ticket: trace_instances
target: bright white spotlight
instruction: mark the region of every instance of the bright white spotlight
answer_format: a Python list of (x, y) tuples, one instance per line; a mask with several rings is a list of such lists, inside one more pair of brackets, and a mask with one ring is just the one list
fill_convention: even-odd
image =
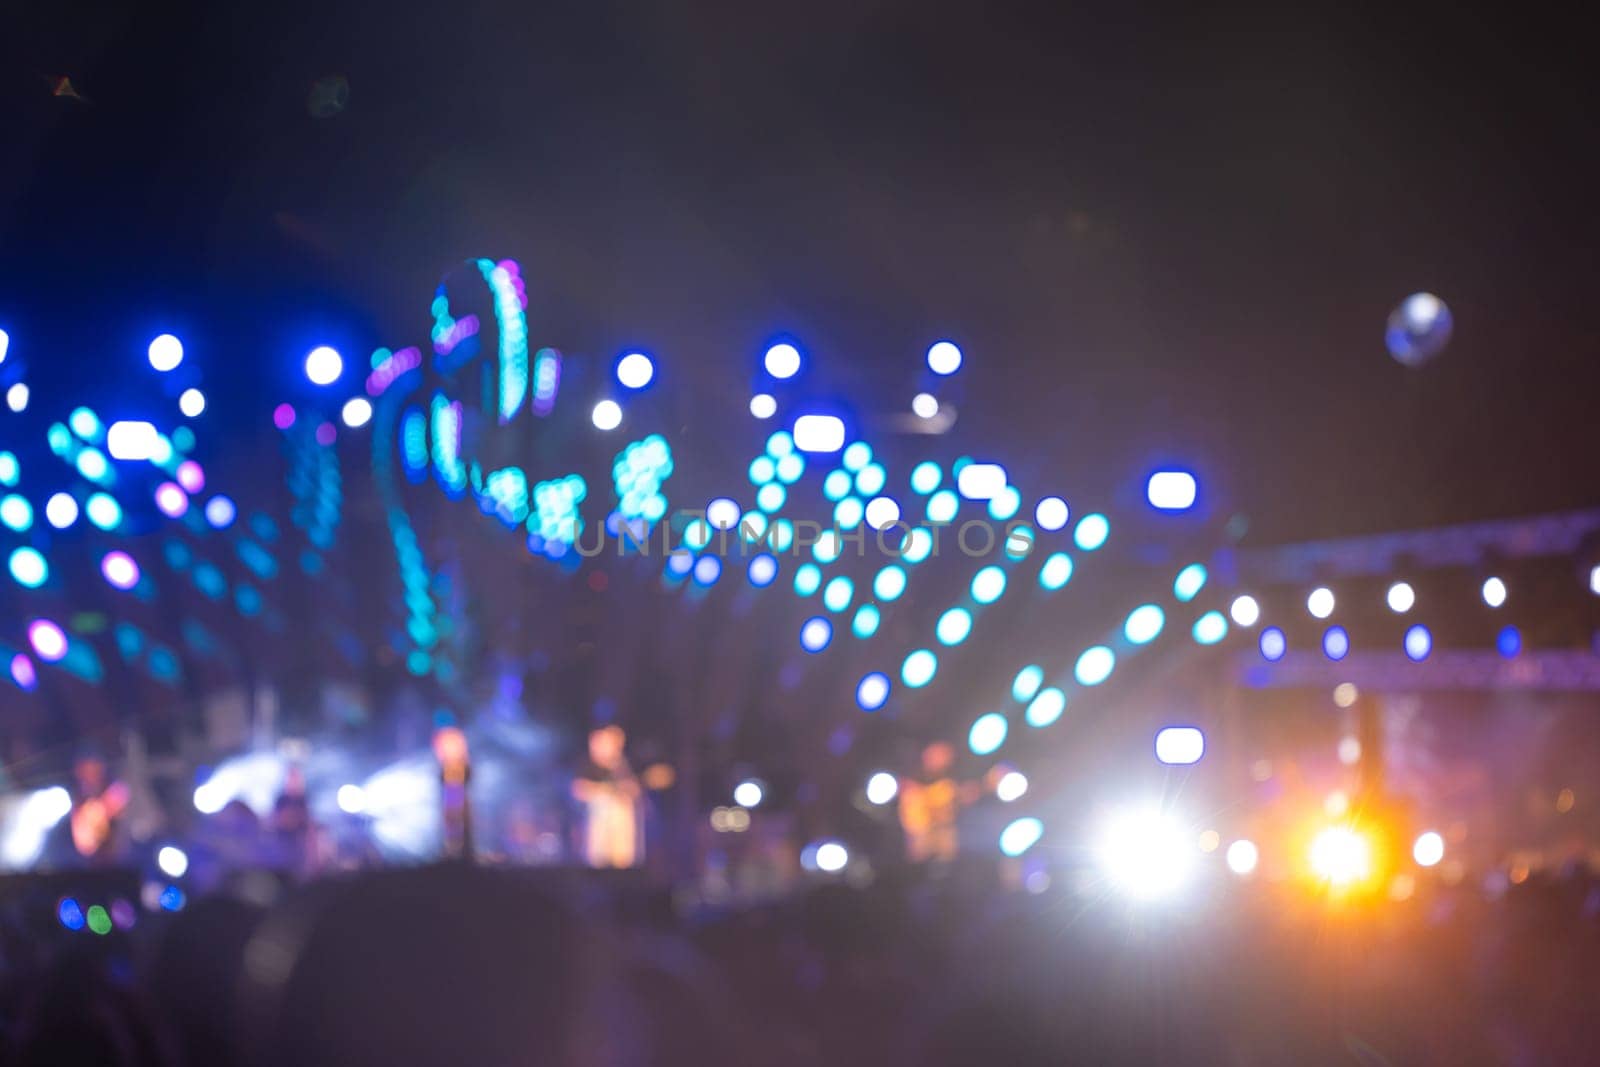
[(738, 784), (733, 791), (733, 797), (735, 804), (748, 809), (757, 807), (761, 803), (764, 796), (764, 792), (761, 785), (753, 780), (747, 780)]
[(1003, 491), (1007, 484), (1007, 473), (1002, 465), (991, 463), (969, 463), (962, 468), (958, 476), (957, 487), (962, 496), (975, 500), (990, 500)]
[(1028, 781), (1025, 775), (1017, 771), (1009, 771), (1000, 778), (996, 785), (996, 795), (999, 800), (1007, 803), (1015, 801), (1024, 795), (1028, 788)]
[(1024, 817), (1012, 821), (1003, 829), (999, 839), (999, 848), (1005, 856), (1014, 858), (1022, 855), (1042, 838), (1044, 830), (1042, 821), (1034, 817)]
[(629, 389), (641, 389), (650, 383), (654, 376), (654, 365), (650, 357), (640, 352), (634, 352), (623, 356), (616, 366), (615, 374), (619, 383)]
[(1416, 838), (1413, 847), (1413, 857), (1418, 866), (1429, 867), (1437, 865), (1443, 859), (1445, 851), (1445, 843), (1442, 835), (1434, 831), (1425, 831)]
[(609, 431), (617, 428), (622, 420), (622, 408), (614, 401), (607, 399), (599, 402), (594, 406), (591, 417), (594, 426), (603, 431)]
[(1070, 517), (1069, 507), (1063, 498), (1052, 496), (1041, 499), (1036, 506), (1036, 521), (1040, 528), (1047, 531), (1056, 531), (1065, 527)]
[(147, 421), (129, 420), (120, 420), (112, 423), (108, 430), (107, 448), (112, 458), (125, 461), (148, 460), (157, 452), (159, 435), (154, 425)]
[(1116, 812), (1108, 822), (1100, 839), (1098, 855), (1103, 870), (1113, 885), (1126, 894), (1138, 899), (1151, 900), (1170, 895), (1187, 881), (1198, 849), (1192, 835), (1183, 832), (1176, 819), (1155, 810)]
[[(1490, 577), (1483, 582), (1481, 594), (1484, 601), (1490, 608), (1498, 608), (1505, 603), (1507, 596), (1507, 588), (1504, 582), (1498, 577)], [(1594, 581), (1591, 574), (1591, 587)]]
[(959, 347), (948, 341), (939, 341), (932, 345), (927, 352), (927, 364), (935, 374), (948, 375), (955, 373), (961, 366), (964, 357)]
[(1158, 471), (1150, 476), (1147, 485), (1147, 498), (1150, 504), (1159, 510), (1170, 511), (1184, 511), (1193, 507), (1197, 497), (1197, 483), (1193, 475), (1184, 471)]
[(271, 811), (282, 786), (286, 771), (285, 759), (273, 752), (258, 752), (226, 759), (194, 793), (195, 807), (203, 814), (216, 814), (234, 800), (239, 800), (263, 817)]
[(185, 417), (194, 418), (202, 414), (206, 407), (206, 398), (201, 390), (191, 387), (183, 392), (179, 398), (179, 407), (181, 412)]
[(346, 426), (353, 429), (366, 425), (372, 419), (373, 409), (369, 400), (364, 397), (356, 396), (346, 401), (341, 410), (341, 417)]
[(78, 517), (80, 508), (74, 497), (65, 492), (57, 492), (48, 499), (45, 508), (46, 519), (53, 528), (63, 529), (72, 525)]
[(9, 336), (5, 330), (0, 329), (0, 363), (3, 363), (8, 353), (10, 340)]
[(898, 781), (894, 775), (885, 771), (879, 771), (869, 777), (866, 787), (866, 796), (869, 802), (875, 805), (885, 805), (892, 801), (898, 793)]
[(708, 504), (705, 514), (706, 521), (712, 528), (725, 531), (734, 529), (739, 523), (742, 511), (738, 503), (730, 498), (723, 497), (713, 500)]
[(937, 398), (930, 393), (922, 392), (913, 397), (911, 406), (914, 414), (923, 419), (932, 419), (939, 413), (939, 404)]
[(770, 347), (764, 357), (764, 365), (769, 375), (779, 380), (791, 378), (800, 371), (801, 357), (796, 347), (787, 343), (779, 343)]
[(1200, 729), (1193, 727), (1167, 727), (1158, 732), (1155, 739), (1155, 754), (1160, 763), (1171, 765), (1188, 765), (1196, 763), (1202, 758), (1204, 751), (1204, 735)]
[(751, 413), (755, 418), (763, 420), (770, 418), (776, 413), (777, 407), (776, 399), (772, 395), (763, 393), (755, 395), (751, 398), (749, 408)]
[(150, 365), (159, 372), (168, 372), (176, 368), (182, 361), (184, 354), (183, 347), (179, 339), (170, 334), (162, 334), (153, 339), (149, 344), (147, 352)]
[(900, 519), (901, 511), (898, 503), (890, 497), (876, 497), (865, 506), (865, 520), (870, 527), (875, 530), (880, 530)]
[(1233, 873), (1242, 876), (1252, 873), (1258, 865), (1259, 853), (1257, 846), (1248, 839), (1239, 839), (1230, 844), (1225, 855), (1226, 864)]
[(1325, 587), (1319, 587), (1310, 593), (1307, 600), (1307, 608), (1311, 615), (1319, 619), (1327, 619), (1332, 613), (1335, 606), (1335, 598), (1333, 592)]
[(14, 384), (7, 390), (6, 397), (7, 406), (13, 413), (19, 413), (25, 410), (28, 404), (30, 395), (30, 388), (24, 383), (19, 382)]
[(1244, 627), (1252, 626), (1259, 620), (1260, 610), (1258, 602), (1252, 597), (1248, 595), (1241, 595), (1234, 600), (1230, 608), (1230, 614), (1235, 624)]
[(365, 792), (361, 786), (354, 784), (345, 784), (339, 788), (336, 794), (336, 801), (340, 810), (348, 814), (357, 815), (363, 813), (366, 807), (366, 797)]
[(1590, 592), (1596, 595), (1600, 595), (1600, 565), (1596, 565), (1591, 569), (1589, 577), (1589, 586)]
[(342, 356), (330, 346), (318, 346), (310, 351), (305, 358), (304, 365), (305, 374), (312, 383), (319, 386), (328, 386), (339, 378), (343, 370)]
[(39, 859), (51, 830), (72, 811), (72, 798), (66, 789), (60, 786), (51, 786), (27, 794), (23, 799), (7, 806), (4, 820), (0, 825), (0, 867), (11, 870), (29, 869)]
[(1312, 841), (1309, 859), (1312, 871), (1319, 877), (1338, 887), (1348, 886), (1368, 878), (1372, 870), (1371, 847), (1366, 837), (1347, 826), (1335, 826), (1322, 830)]
[(157, 854), (157, 864), (161, 871), (172, 879), (181, 878), (187, 871), (189, 864), (189, 858), (183, 850), (174, 846), (163, 846)]
[(846, 433), (843, 421), (837, 417), (829, 415), (810, 414), (799, 416), (794, 424), (793, 435), (794, 444), (799, 450), (815, 453), (829, 453), (838, 451), (844, 447)]
[(1415, 602), (1415, 594), (1413, 589), (1407, 582), (1396, 582), (1389, 587), (1386, 596), (1386, 601), (1389, 608), (1396, 613), (1404, 613), (1410, 610)]
[(1004, 716), (995, 712), (989, 712), (976, 718), (969, 731), (969, 747), (976, 755), (987, 755), (994, 752), (1004, 743), (1008, 730), (1008, 723)]
[(847, 865), (849, 857), (847, 849), (837, 841), (829, 841), (821, 844), (816, 848), (815, 861), (819, 870), (829, 873), (835, 873), (843, 869)]

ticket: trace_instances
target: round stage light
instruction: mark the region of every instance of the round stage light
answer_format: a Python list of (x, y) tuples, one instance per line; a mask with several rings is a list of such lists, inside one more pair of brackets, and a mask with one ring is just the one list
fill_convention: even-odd
[(776, 379), (782, 380), (791, 378), (801, 369), (801, 357), (797, 348), (788, 342), (771, 345), (765, 354), (763, 362), (767, 373)]
[(46, 518), (50, 525), (57, 529), (64, 529), (72, 525), (79, 516), (79, 506), (76, 500), (71, 494), (64, 492), (57, 492), (47, 500), (45, 511)]
[(41, 586), (48, 580), (49, 572), (48, 564), (44, 556), (32, 547), (24, 546), (14, 549), (9, 558), (8, 565), (10, 573), (15, 581), (25, 588), (33, 589)]
[(1412, 852), (1415, 862), (1421, 867), (1433, 867), (1443, 860), (1445, 852), (1445, 841), (1439, 833), (1430, 830), (1422, 833), (1415, 839)]
[(1389, 587), (1386, 596), (1386, 602), (1391, 611), (1398, 613), (1404, 613), (1410, 610), (1415, 602), (1415, 594), (1413, 589), (1407, 582), (1396, 582)]
[(881, 612), (874, 604), (865, 604), (858, 608), (852, 623), (852, 632), (858, 639), (866, 639), (876, 633), (881, 621)]
[(849, 605), (853, 597), (853, 583), (851, 579), (841, 575), (830, 580), (824, 588), (822, 597), (824, 606), (828, 610), (836, 613), (844, 611)]
[(1330, 627), (1325, 631), (1322, 644), (1325, 655), (1331, 660), (1340, 661), (1349, 653), (1349, 637), (1344, 628), (1336, 625)]
[(802, 626), (800, 632), (800, 643), (805, 651), (815, 654), (826, 648), (832, 638), (832, 626), (829, 620), (819, 615), (807, 620)]
[(866, 787), (866, 798), (872, 804), (881, 806), (890, 803), (898, 793), (898, 781), (894, 775), (885, 771), (878, 771), (869, 777)]
[(1012, 693), (1013, 699), (1019, 702), (1024, 702), (1032, 699), (1038, 691), (1044, 676), (1044, 670), (1037, 665), (1028, 665), (1021, 669), (1016, 676), (1012, 685)]
[(192, 387), (183, 391), (179, 398), (179, 405), (180, 411), (185, 417), (194, 418), (202, 414), (206, 407), (206, 398), (201, 390)]
[(931, 461), (923, 461), (913, 468), (910, 478), (910, 483), (914, 492), (925, 496), (935, 491), (942, 480), (942, 471), (938, 464)]
[(959, 507), (959, 499), (955, 493), (948, 489), (942, 489), (935, 492), (929, 497), (926, 512), (928, 518), (931, 522), (948, 524), (954, 519)]
[(857, 492), (864, 497), (872, 497), (883, 489), (886, 482), (886, 472), (881, 465), (874, 463), (869, 463), (858, 471), (855, 478), (855, 487)]
[(720, 576), (722, 569), (721, 561), (716, 556), (704, 556), (695, 562), (693, 570), (693, 579), (695, 583), (703, 587), (708, 587), (716, 582)]
[(114, 530), (120, 524), (122, 517), (122, 509), (114, 497), (102, 492), (97, 492), (90, 495), (84, 506), (84, 513), (92, 524), (104, 531)]
[(815, 853), (815, 861), (818, 869), (826, 873), (836, 873), (842, 870), (847, 866), (849, 858), (847, 849), (841, 844), (835, 841), (829, 841), (818, 846)]
[(972, 626), (972, 616), (965, 608), (956, 607), (948, 610), (941, 616), (936, 625), (936, 636), (942, 645), (951, 646), (960, 644), (970, 633)]
[(903, 662), (901, 671), (903, 683), (910, 688), (920, 688), (926, 686), (933, 678), (937, 670), (938, 662), (937, 657), (931, 650), (919, 649), (909, 653)]
[(1069, 507), (1062, 497), (1052, 496), (1041, 499), (1037, 504), (1035, 515), (1038, 526), (1045, 531), (1056, 531), (1064, 528), (1070, 517)]
[(314, 385), (327, 386), (338, 380), (343, 370), (343, 360), (339, 352), (329, 346), (318, 346), (310, 351), (305, 358), (304, 367), (306, 376)]
[(1259, 860), (1259, 852), (1257, 846), (1248, 839), (1240, 839), (1231, 843), (1226, 851), (1225, 856), (1227, 865), (1234, 874), (1242, 876), (1251, 874), (1257, 867)]
[(775, 579), (778, 569), (777, 561), (771, 554), (763, 553), (752, 558), (747, 570), (748, 579), (753, 586), (764, 587), (768, 585)]
[(971, 583), (971, 595), (978, 604), (991, 604), (1004, 594), (1007, 582), (1005, 571), (997, 565), (990, 565), (978, 570)]
[(1522, 642), (1519, 630), (1514, 626), (1507, 626), (1498, 631), (1496, 643), (1498, 652), (1505, 658), (1514, 658), (1521, 652)]
[(937, 398), (929, 393), (924, 392), (918, 394), (913, 398), (911, 406), (914, 414), (923, 419), (932, 419), (939, 413), (939, 404)]
[(999, 848), (1004, 855), (1011, 858), (1020, 857), (1042, 838), (1044, 829), (1042, 821), (1034, 817), (1025, 817), (1013, 821), (1003, 829), (999, 839)]
[(1086, 687), (1093, 687), (1103, 683), (1111, 674), (1115, 665), (1115, 656), (1112, 650), (1104, 646), (1094, 646), (1082, 653), (1075, 666), (1074, 675), (1079, 684)]
[(1074, 534), (1074, 540), (1078, 548), (1084, 551), (1093, 551), (1102, 546), (1109, 537), (1110, 527), (1108, 519), (1104, 515), (1091, 514), (1079, 521)]
[(352, 784), (341, 785), (336, 794), (336, 802), (341, 811), (347, 814), (356, 815), (362, 814), (366, 807), (366, 798), (364, 789), (360, 785)]
[(1426, 626), (1419, 624), (1409, 628), (1404, 635), (1403, 646), (1406, 654), (1411, 660), (1419, 662), (1427, 658), (1431, 650), (1432, 643), (1431, 634)]
[(730, 498), (723, 497), (712, 500), (707, 506), (705, 514), (706, 520), (713, 529), (725, 531), (736, 528), (742, 515), (741, 509), (737, 502)]
[(1230, 608), (1230, 614), (1235, 624), (1244, 627), (1252, 626), (1259, 620), (1260, 614), (1259, 605), (1255, 599), (1248, 595), (1241, 595), (1234, 600)]
[(1385, 337), (1387, 346), (1393, 358), (1404, 365), (1412, 367), (1420, 366), (1438, 354), (1449, 342), (1453, 329), (1453, 316), (1443, 301), (1432, 293), (1420, 292), (1407, 297), (1395, 308), (1388, 319)]
[(754, 780), (745, 780), (737, 785), (733, 792), (734, 804), (747, 809), (758, 807), (764, 798), (764, 792), (760, 783)]
[(1318, 619), (1326, 619), (1333, 613), (1335, 606), (1335, 597), (1332, 591), (1326, 587), (1318, 587), (1311, 592), (1307, 599), (1307, 609), (1312, 616)]
[(1148, 643), (1158, 636), (1164, 625), (1164, 614), (1159, 606), (1152, 604), (1145, 604), (1133, 610), (1127, 618), (1124, 628), (1124, 634), (1127, 640), (1136, 645), (1142, 645)]
[(228, 497), (224, 495), (217, 495), (210, 499), (205, 506), (204, 513), (206, 519), (211, 526), (218, 529), (227, 528), (235, 519), (237, 512), (234, 502)]
[(1048, 726), (1058, 720), (1063, 713), (1067, 703), (1065, 694), (1060, 688), (1049, 687), (1040, 691), (1032, 699), (1025, 712), (1025, 720), (1031, 727), (1040, 728)]
[(926, 356), (928, 367), (936, 374), (943, 376), (954, 374), (961, 366), (963, 359), (963, 353), (954, 343), (945, 340), (934, 343), (929, 349)]
[(890, 693), (891, 684), (887, 675), (881, 672), (873, 672), (864, 676), (858, 684), (856, 692), (856, 699), (859, 707), (865, 711), (876, 711), (885, 704)]
[(150, 365), (159, 372), (168, 372), (176, 368), (183, 361), (184, 351), (181, 342), (173, 334), (161, 334), (150, 342), (147, 349), (147, 354)]
[(0, 499), (0, 522), (13, 531), (20, 533), (29, 530), (33, 523), (33, 508), (27, 499), (17, 494), (9, 494)]
[(1204, 734), (1199, 728), (1185, 726), (1162, 728), (1155, 737), (1155, 753), (1159, 762), (1169, 765), (1191, 765), (1198, 762), (1204, 754)]
[(876, 497), (866, 505), (864, 515), (867, 523), (873, 530), (880, 530), (900, 520), (901, 512), (898, 503), (889, 497)]
[(14, 413), (20, 413), (27, 408), (30, 396), (29, 386), (25, 383), (18, 382), (10, 386), (6, 394), (7, 407)]
[(635, 390), (645, 388), (654, 378), (654, 365), (649, 356), (640, 352), (634, 352), (625, 355), (620, 359), (615, 369), (615, 375), (619, 383), (626, 388)]
[(1507, 588), (1504, 582), (1498, 577), (1490, 577), (1482, 584), (1481, 595), (1486, 605), (1492, 608), (1497, 608), (1503, 605), (1507, 598)]
[(882, 567), (874, 579), (873, 590), (875, 598), (887, 602), (891, 602), (902, 596), (907, 584), (907, 574), (903, 568), (894, 564), (889, 564)]
[(1228, 625), (1225, 617), (1219, 611), (1208, 611), (1197, 619), (1192, 629), (1192, 634), (1195, 641), (1202, 645), (1213, 645), (1223, 640), (1227, 633)]
[(777, 405), (775, 398), (769, 394), (761, 393), (753, 396), (750, 401), (749, 409), (753, 417), (763, 421), (776, 415)]
[(1286, 638), (1284, 633), (1280, 628), (1270, 627), (1262, 631), (1259, 642), (1260, 651), (1263, 657), (1269, 661), (1279, 661), (1286, 652)]
[(45, 662), (58, 662), (66, 656), (68, 649), (68, 641), (66, 635), (59, 625), (49, 619), (35, 619), (29, 624), (27, 631), (29, 642), (36, 655)]
[(157, 853), (157, 864), (161, 871), (169, 877), (174, 879), (181, 878), (187, 872), (189, 865), (189, 858), (183, 850), (174, 846), (164, 846)]
[(1367, 879), (1372, 874), (1372, 859), (1370, 843), (1364, 835), (1347, 826), (1333, 826), (1320, 831), (1311, 843), (1309, 858), (1311, 869), (1318, 877), (1336, 887), (1347, 887)]
[(359, 397), (353, 397), (346, 401), (341, 410), (341, 417), (346, 426), (353, 429), (362, 427), (371, 420), (373, 413), (372, 405), (367, 398)]
[(101, 563), (102, 573), (107, 582), (116, 588), (128, 591), (138, 584), (140, 577), (140, 570), (136, 562), (126, 552), (115, 550), (104, 554)]
[(615, 401), (607, 399), (599, 402), (593, 408), (591, 418), (594, 426), (603, 431), (609, 431), (617, 428), (622, 420), (622, 409)]
[(161, 512), (171, 518), (181, 517), (188, 509), (188, 496), (180, 486), (173, 482), (163, 482), (157, 488), (154, 495), (156, 505)]
[(1024, 774), (1014, 770), (1003, 774), (996, 784), (996, 796), (1002, 803), (1009, 803), (1021, 798), (1027, 791), (1029, 782)]
[(1188, 879), (1199, 849), (1191, 835), (1184, 833), (1176, 819), (1160, 811), (1120, 811), (1112, 815), (1099, 838), (1098, 858), (1103, 871), (1112, 885), (1125, 894), (1136, 899), (1150, 901), (1168, 896), (1181, 888)]
[(1074, 572), (1071, 557), (1064, 553), (1054, 553), (1046, 559), (1039, 573), (1039, 583), (1045, 590), (1054, 591), (1066, 585)]

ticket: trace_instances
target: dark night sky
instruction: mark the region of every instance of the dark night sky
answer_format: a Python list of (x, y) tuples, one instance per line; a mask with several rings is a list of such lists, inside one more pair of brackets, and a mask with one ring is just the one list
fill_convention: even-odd
[[(1170, 18), (1105, 10), (887, 3), (629, 5), (601, 2), (545, 5), (464, 1), (424, 8), (400, 1), (332, 12), (276, 4), (198, 5), (185, 14), (32, 3), (0, 20), (0, 110), (7, 131), (0, 171), (0, 322), (33, 352), (34, 378), (120, 394), (139, 373), (152, 323), (181, 322), (225, 411), (263, 427), (264, 396), (291, 395), (308, 336), (340, 338), (348, 352), (424, 340), (430, 290), (449, 263), (469, 255), (515, 256), (529, 275), (535, 341), (598, 354), (647, 343), (676, 377), (742, 413), (752, 361), (773, 330), (797, 333), (841, 392), (905, 404), (929, 339), (956, 336), (969, 354), (961, 434), (968, 448), (1032, 458), (1028, 484), (1104, 490), (1163, 456), (1189, 458), (1227, 505), (1250, 513), (1252, 542), (1323, 536), (1594, 504), (1600, 496), (1594, 190), (1600, 186), (1585, 39), (1571, 24), (1479, 21), (1459, 8), (1437, 16), (1275, 9), (1247, 16), (1200, 8)], [(1395, 365), (1382, 348), (1383, 320), (1399, 298), (1423, 288), (1444, 296), (1457, 316), (1453, 346), (1420, 372)], [(349, 108), (332, 119), (307, 115), (307, 87), (330, 72), (349, 78)], [(52, 97), (47, 75), (69, 74), (88, 103)]]

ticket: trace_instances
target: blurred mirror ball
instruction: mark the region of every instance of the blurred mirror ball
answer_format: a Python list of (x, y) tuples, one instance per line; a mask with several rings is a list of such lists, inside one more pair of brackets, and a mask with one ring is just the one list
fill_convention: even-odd
[(1407, 366), (1419, 366), (1432, 358), (1445, 348), (1452, 334), (1453, 320), (1450, 310), (1441, 299), (1430, 293), (1420, 292), (1410, 295), (1398, 305), (1388, 318), (1386, 337), (1387, 346), (1394, 359)]

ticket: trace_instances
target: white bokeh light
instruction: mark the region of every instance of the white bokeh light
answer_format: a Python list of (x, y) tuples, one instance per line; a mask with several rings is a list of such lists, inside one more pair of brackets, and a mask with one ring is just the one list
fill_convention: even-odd
[(622, 408), (614, 401), (608, 399), (598, 402), (593, 409), (591, 417), (594, 426), (604, 431), (609, 431), (615, 429), (622, 423)]

